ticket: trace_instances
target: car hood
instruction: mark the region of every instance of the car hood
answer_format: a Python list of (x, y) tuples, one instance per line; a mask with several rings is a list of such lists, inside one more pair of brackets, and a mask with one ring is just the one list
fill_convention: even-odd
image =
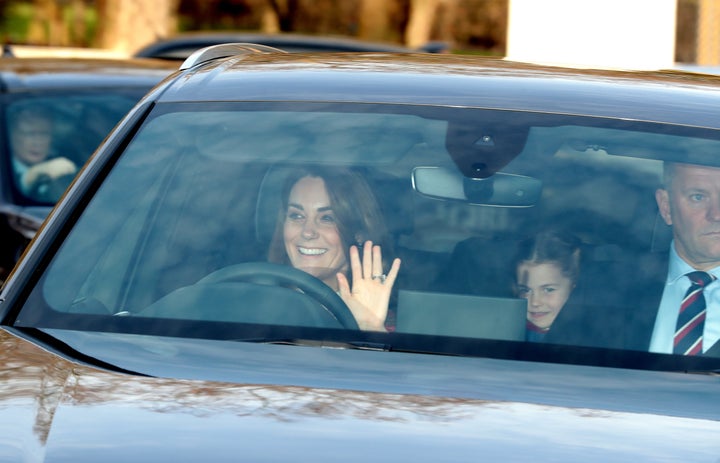
[[(89, 346), (104, 337), (105, 344), (119, 349), (117, 357), (134, 351), (136, 358), (123, 365), (167, 375), (159, 377), (114, 372), (71, 361), (5, 331), (0, 331), (2, 378), (0, 392), (0, 461), (137, 461), (278, 461), (289, 460), (366, 462), (375, 461), (489, 461), (685, 461), (717, 463), (720, 452), (718, 410), (720, 383), (717, 377), (563, 366), (382, 352), (176, 340), (126, 336), (66, 336), (73, 344)], [(695, 404), (695, 412), (678, 413), (677, 404)], [(192, 363), (210, 353), (218, 360), (212, 364)], [(198, 349), (193, 359), (183, 350), (191, 346)], [(216, 379), (192, 379), (206, 376), (214, 370)], [(234, 363), (228, 355), (228, 345), (232, 345)], [(683, 400), (682, 392), (693, 396)]]

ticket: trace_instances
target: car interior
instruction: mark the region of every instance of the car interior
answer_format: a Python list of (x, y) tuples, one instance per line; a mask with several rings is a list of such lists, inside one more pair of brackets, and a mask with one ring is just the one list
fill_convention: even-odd
[[(101, 89), (92, 91), (81, 90), (75, 94), (47, 92), (40, 96), (35, 95), (19, 97), (6, 106), (6, 140), (11, 140), (10, 132), (18, 116), (27, 108), (39, 108), (42, 114), (46, 114), (52, 121), (51, 139), (46, 159), (50, 160), (61, 157), (66, 158), (79, 168), (84, 164), (107, 134), (134, 105), (140, 96), (142, 89), (126, 92), (118, 90), (110, 94)], [(20, 186), (17, 182), (13, 182), (13, 192), (16, 203), (26, 205), (54, 205), (64, 192), (74, 177), (74, 173), (57, 178), (47, 177), (36, 183), (29, 190)], [(5, 157), (5, 166), (11, 173), (13, 166), (21, 162), (10, 143), (4, 149), (9, 155)]]
[[(513, 261), (519, 241), (550, 225), (571, 231), (582, 242), (582, 265), (568, 315), (582, 320), (582, 329), (564, 341), (572, 345), (641, 350), (624, 324), (637, 315), (633, 307), (645, 303), (649, 292), (635, 286), (640, 273), (647, 289), (662, 281), (665, 270), (657, 258), (668, 250), (672, 232), (659, 216), (654, 194), (662, 184), (663, 162), (690, 156), (699, 163), (709, 163), (720, 142), (720, 134), (706, 129), (575, 116), (427, 106), (287, 103), (158, 104), (124, 151), (115, 152), (111, 170), (68, 233), (16, 319), (19, 325), (62, 328), (81, 322), (95, 330), (127, 330), (184, 336), (180, 323), (214, 322), (215, 336), (225, 339), (234, 324), (310, 327), (334, 330), (353, 329), (353, 320), (333, 309), (338, 302), (336, 293), (267, 263), (267, 251), (281, 207), (282, 184), (293, 170), (308, 165), (337, 166), (361, 172), (375, 193), (401, 265), (390, 307), (397, 319), (396, 332), (432, 336), (523, 341), (527, 305), (515, 291)], [(60, 270), (72, 266), (72, 274)]]

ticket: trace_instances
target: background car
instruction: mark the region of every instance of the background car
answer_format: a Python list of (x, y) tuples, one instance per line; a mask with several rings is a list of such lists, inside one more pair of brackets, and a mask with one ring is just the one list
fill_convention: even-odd
[[(648, 339), (668, 269), (658, 264), (668, 253), (672, 236), (655, 203), (666, 161), (720, 167), (720, 95), (717, 79), (694, 75), (563, 69), (452, 55), (258, 53), (251, 48), (227, 45), (198, 52), (127, 114), (87, 164), (44, 225), (0, 293), (0, 375), (0, 458), (18, 462), (39, 454), (49, 461), (229, 461), (246, 460), (377, 461), (668, 461), (716, 462), (720, 451), (720, 356), (712, 349), (694, 356), (649, 351)], [(582, 255), (569, 297), (543, 342), (526, 340), (532, 296), (518, 289), (536, 291), (515, 259), (523, 244), (548, 224), (574, 234)], [(369, 293), (390, 295), (385, 327), (364, 328), (357, 297), (338, 277)], [(382, 244), (382, 259), (348, 250), (370, 238)], [(357, 183), (357, 195), (335, 194)], [(399, 256), (399, 272), (388, 263)], [(539, 293), (558, 292), (554, 284)]]
[[(0, 198), (0, 266), (3, 279), (12, 267), (29, 240), (33, 237), (43, 219), (73, 178), (74, 174), (64, 176), (37, 188), (25, 190), (19, 187), (18, 178), (14, 173), (22, 162), (12, 148), (13, 132), (12, 127), (18, 114), (31, 105), (38, 108), (52, 118), (52, 124), (47, 154), (49, 160), (60, 157), (69, 159), (79, 168), (118, 121), (156, 84), (176, 69), (164, 61), (147, 60), (35, 58), (3, 57), (0, 61), (0, 108), (4, 143), (0, 144), (0, 183), (2, 187)], [(36, 144), (42, 136), (32, 124), (30, 137)]]
[(397, 45), (359, 40), (344, 37), (318, 36), (286, 33), (278, 34), (248, 33), (242, 32), (186, 32), (150, 44), (137, 51), (134, 56), (139, 58), (144, 57), (181, 61), (187, 58), (196, 50), (210, 46), (227, 43), (248, 43), (264, 45), (295, 53), (308, 52), (418, 52), (443, 53), (448, 51), (448, 44), (440, 42), (431, 42), (418, 49), (414, 49)]

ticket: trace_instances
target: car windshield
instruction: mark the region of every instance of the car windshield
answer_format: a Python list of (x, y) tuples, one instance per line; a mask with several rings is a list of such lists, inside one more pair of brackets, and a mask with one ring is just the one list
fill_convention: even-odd
[[(720, 133), (714, 130), (626, 120), (457, 107), (341, 103), (159, 103), (145, 119), (128, 145), (108, 161), (113, 167), (70, 229), (17, 316), (16, 326), (136, 333), (217, 339), (266, 340), (280, 339), (369, 340), (417, 351), (468, 354), (483, 345), (482, 355), (492, 355), (492, 349), (526, 353), (540, 344), (630, 352), (647, 351), (648, 341), (633, 330), (645, 312), (637, 308), (657, 304), (668, 269), (658, 258), (667, 253), (673, 234), (656, 205), (665, 165), (679, 161), (718, 166)], [(356, 269), (377, 284), (393, 278), (384, 330), (357, 330), (362, 318), (348, 314), (338, 272), (352, 285), (358, 277)], [(353, 269), (350, 247), (369, 240), (382, 245), (382, 263), (373, 268)], [(396, 276), (392, 272), (392, 259), (401, 259)], [(366, 202), (372, 197), (378, 214)]]
[(57, 201), (82, 166), (110, 131), (137, 102), (146, 88), (125, 91), (115, 90), (109, 93), (103, 89), (96, 91), (85, 90), (55, 94), (48, 92), (41, 96), (35, 95), (16, 98), (5, 107), (5, 127), (9, 153), (8, 159), (13, 175), (13, 188), (18, 204), (52, 204)]

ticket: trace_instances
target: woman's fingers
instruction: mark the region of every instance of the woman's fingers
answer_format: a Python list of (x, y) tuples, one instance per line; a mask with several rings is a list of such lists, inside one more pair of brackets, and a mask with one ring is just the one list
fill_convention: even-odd
[(385, 282), (386, 285), (391, 288), (393, 286), (399, 271), (401, 265), (401, 261), (399, 258), (395, 258), (392, 264), (390, 269), (387, 274)]
[(363, 248), (363, 263), (362, 261), (363, 272), (362, 277), (366, 279), (371, 278), (373, 274), (373, 258), (372, 260), (373, 246), (372, 241), (369, 240), (364, 243)]
[(373, 257), (372, 265), (372, 271), (371, 276), (374, 277), (380, 276), (384, 274), (383, 269), (382, 254), (381, 247), (377, 245), (372, 247), (372, 259)]
[(348, 280), (346, 276), (340, 271), (336, 276), (338, 284), (338, 291), (341, 297), (345, 297), (350, 294), (350, 288)]
[(382, 250), (380, 245), (373, 245), (372, 241), (367, 240), (363, 245), (362, 250), (362, 259), (360, 259), (360, 252), (357, 246), (350, 246), (350, 265), (352, 273), (353, 288), (358, 281), (367, 280), (376, 281), (383, 284), (392, 287), (398, 274), (401, 262), (399, 258), (395, 258), (390, 268), (386, 274), (383, 269)]
[(355, 286), (358, 280), (362, 279), (362, 268), (360, 260), (359, 253), (357, 246), (350, 246), (350, 262), (352, 281), (353, 287)]

